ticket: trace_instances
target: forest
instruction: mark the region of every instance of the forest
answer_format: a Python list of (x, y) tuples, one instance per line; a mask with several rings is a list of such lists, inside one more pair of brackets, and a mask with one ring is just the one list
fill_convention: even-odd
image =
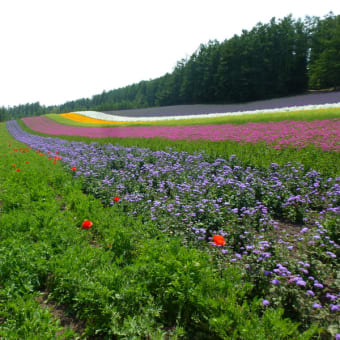
[(268, 24), (259, 23), (249, 31), (243, 30), (241, 34), (220, 42), (216, 40), (203, 44), (188, 58), (178, 61), (172, 72), (155, 79), (145, 81), (93, 95), (92, 98), (83, 98), (67, 102), (61, 105), (45, 106), (37, 102), (0, 109), (0, 121), (45, 114), (88, 110), (103, 111), (185, 104), (230, 103), (253, 101), (304, 93), (309, 90), (332, 89), (336, 90), (340, 85), (340, 16), (331, 12), (323, 18), (309, 16), (304, 19), (295, 19), (290, 15), (281, 19), (272, 18)]

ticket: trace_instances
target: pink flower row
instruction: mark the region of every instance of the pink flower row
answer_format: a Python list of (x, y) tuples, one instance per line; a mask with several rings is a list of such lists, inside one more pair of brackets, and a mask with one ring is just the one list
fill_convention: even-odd
[(159, 137), (174, 140), (195, 140), (199, 139), (215, 141), (231, 140), (239, 142), (249, 142), (253, 143), (264, 142), (278, 149), (289, 146), (294, 146), (301, 148), (311, 144), (321, 148), (325, 151), (340, 151), (340, 119), (335, 119), (316, 121), (289, 121), (250, 123), (238, 125), (231, 124), (213, 125), (169, 126), (162, 126), (108, 127), (104, 128), (92, 127), (78, 127), (62, 125), (55, 122), (44, 116), (22, 118), (26, 125), (33, 130), (44, 133), (54, 135), (69, 135), (104, 138), (104, 137), (135, 138), (150, 138)]

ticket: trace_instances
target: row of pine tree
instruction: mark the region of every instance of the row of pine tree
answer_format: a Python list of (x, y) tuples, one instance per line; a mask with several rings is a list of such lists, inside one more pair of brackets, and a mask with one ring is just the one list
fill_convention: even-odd
[(55, 112), (53, 113), (87, 110), (107, 111), (124, 109), (185, 104), (220, 103), (229, 103), (244, 102), (303, 93), (310, 89), (337, 88), (340, 84), (340, 15), (329, 14), (321, 19), (317, 17), (307, 17), (302, 21), (293, 19), (291, 15), (279, 20), (273, 19), (267, 24), (258, 23), (251, 31), (243, 30), (241, 35), (236, 35), (222, 42), (212, 41), (201, 45), (189, 58), (178, 61), (172, 72), (156, 79), (141, 82), (95, 95), (91, 98), (84, 98), (68, 102), (61, 105), (48, 107), (35, 103), (0, 109), (0, 121)]

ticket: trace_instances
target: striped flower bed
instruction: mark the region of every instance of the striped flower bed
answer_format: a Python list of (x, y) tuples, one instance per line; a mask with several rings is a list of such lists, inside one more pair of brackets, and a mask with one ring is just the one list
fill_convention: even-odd
[(231, 140), (239, 142), (248, 142), (255, 143), (264, 142), (273, 147), (278, 149), (289, 146), (301, 148), (309, 145), (313, 145), (320, 148), (325, 151), (340, 151), (340, 119), (332, 119), (316, 121), (289, 121), (250, 123), (239, 125), (231, 124), (209, 125), (175, 126), (154, 126), (110, 127), (101, 128), (91, 127), (84, 127), (68, 126), (57, 123), (45, 117), (42, 116), (38, 117), (29, 117), (23, 118), (24, 123), (33, 130), (43, 133), (54, 135), (66, 135), (102, 138), (112, 137), (125, 138), (152, 138), (159, 137), (174, 140), (195, 140), (199, 139), (215, 141)]
[(92, 111), (83, 111), (73, 112), (76, 114), (103, 121), (127, 122), (156, 121), (189, 119), (202, 118), (208, 118), (229, 116), (244, 115), (252, 114), (271, 113), (303, 111), (320, 109), (335, 108), (340, 108), (340, 101), (339, 103), (316, 105), (293, 106), (275, 109), (254, 110), (248, 111), (229, 112), (221, 113), (213, 113), (194, 115), (179, 115), (173, 116), (169, 115), (164, 117), (130, 117), (107, 114), (102, 112)]

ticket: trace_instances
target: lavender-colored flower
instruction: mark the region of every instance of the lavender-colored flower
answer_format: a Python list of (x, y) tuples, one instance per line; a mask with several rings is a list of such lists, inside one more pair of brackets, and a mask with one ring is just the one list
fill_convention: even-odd
[(267, 300), (265, 299), (264, 299), (262, 301), (262, 305), (267, 306), (271, 303)]
[(334, 301), (338, 299), (338, 297), (329, 293), (326, 293), (326, 297), (332, 301)]
[(330, 305), (330, 309), (332, 312), (339, 311), (340, 309), (340, 305), (336, 305), (332, 304)]
[(319, 283), (320, 282), (315, 282), (314, 285), (315, 287), (320, 288), (324, 288), (323, 284)]
[(333, 258), (336, 258), (337, 257), (336, 254), (333, 253), (329, 251), (326, 251), (326, 254)]
[(322, 308), (322, 305), (318, 304), (319, 303), (314, 303), (313, 306), (313, 308)]
[(309, 273), (307, 269), (303, 268), (299, 268), (299, 270), (305, 274), (308, 274)]
[(300, 279), (301, 280), (298, 280), (297, 279), (296, 284), (300, 286), (305, 286), (306, 284), (306, 282)]
[(313, 291), (311, 290), (307, 290), (306, 293), (306, 295), (313, 296), (315, 295)]
[(280, 284), (280, 281), (277, 279), (273, 279), (271, 282), (273, 283), (271, 284), (278, 285)]

